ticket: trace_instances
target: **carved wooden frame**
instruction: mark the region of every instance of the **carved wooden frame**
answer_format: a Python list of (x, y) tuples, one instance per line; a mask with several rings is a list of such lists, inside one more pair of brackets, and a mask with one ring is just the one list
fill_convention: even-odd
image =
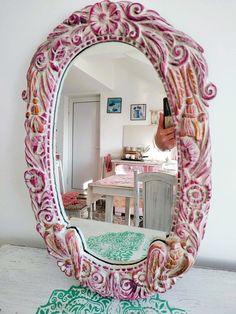
[[(27, 102), (25, 152), (28, 169), (25, 173), (25, 180), (30, 192), (32, 206), (37, 222), (37, 230), (45, 241), (49, 254), (55, 257), (60, 268), (68, 276), (74, 276), (80, 285), (84, 285), (104, 296), (122, 299), (134, 299), (143, 298), (158, 292), (163, 292), (172, 287), (178, 277), (188, 270), (194, 262), (205, 230), (211, 194), (211, 162), (209, 128), (207, 102), (216, 95), (216, 86), (207, 82), (207, 65), (202, 55), (203, 49), (187, 35), (176, 30), (155, 11), (145, 9), (142, 4), (127, 2), (112, 2), (105, 0), (75, 12), (49, 34), (47, 40), (40, 45), (33, 57), (27, 75), (27, 91), (23, 91), (22, 97)], [(54, 127), (57, 109), (57, 100), (63, 76), (71, 61), (85, 49), (95, 44), (109, 41), (126, 43), (135, 47), (145, 54), (151, 62), (162, 80), (172, 109), (177, 136), (178, 158), (178, 189), (171, 235), (166, 241), (156, 240), (151, 243), (146, 258), (131, 264), (127, 263), (118, 264), (103, 261), (86, 250), (86, 244), (80, 229), (69, 226), (55, 182), (54, 171), (55, 166)]]

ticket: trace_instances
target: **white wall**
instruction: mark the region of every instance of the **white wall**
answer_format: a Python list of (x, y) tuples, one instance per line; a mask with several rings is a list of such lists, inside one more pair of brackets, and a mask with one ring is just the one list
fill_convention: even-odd
[[(70, 96), (92, 95), (97, 94), (101, 95), (100, 112), (100, 124), (101, 128), (100, 135), (100, 157), (102, 158), (109, 153), (114, 157), (118, 157), (122, 155), (123, 139), (123, 129), (124, 125), (150, 125), (151, 121), (151, 117), (150, 110), (162, 110), (163, 99), (166, 95), (162, 82), (149, 60), (140, 52), (136, 48), (120, 43), (108, 43), (100, 45), (91, 47), (77, 57), (69, 69), (63, 82), (61, 96), (65, 95)], [(132, 121), (130, 118), (130, 108), (131, 104), (146, 104), (146, 119), (138, 121)], [(110, 97), (122, 97), (122, 103), (121, 113), (107, 113), (107, 99)], [(63, 125), (63, 108), (60, 108), (57, 123), (57, 145), (59, 152), (62, 152), (63, 142), (62, 133)], [(108, 61), (103, 57), (101, 58), (100, 51), (104, 51), (104, 54), (110, 51), (111, 55), (115, 49), (115, 53)], [(125, 45), (128, 52), (134, 57), (121, 57), (122, 53), (116, 53), (123, 50)], [(152, 135), (151, 135), (149, 143), (151, 143), (156, 130), (155, 127)], [(130, 143), (129, 146), (135, 146), (135, 143)], [(69, 104), (64, 102), (64, 107)], [(89, 55), (89, 59), (86, 59), (86, 55)], [(139, 140), (137, 144), (143, 144)], [(63, 106), (62, 101), (59, 106)], [(98, 50), (99, 46), (99, 54), (97, 54)]]
[[(127, 64), (121, 61), (117, 61), (114, 65), (115, 74), (114, 79), (114, 89), (110, 92), (105, 92), (101, 93), (101, 108), (100, 113), (101, 117), (100, 132), (100, 156), (104, 156), (109, 153), (113, 156), (120, 156), (122, 153), (123, 141), (123, 129), (124, 125), (149, 125), (151, 120), (150, 111), (151, 109), (160, 110), (162, 109), (162, 100), (165, 94), (161, 81), (155, 72), (153, 71), (151, 80), (147, 81), (133, 71), (133, 65), (127, 68)], [(134, 121), (130, 120), (130, 104), (146, 104), (146, 120)], [(107, 113), (107, 97), (122, 97), (122, 108), (121, 113)], [(132, 68), (132, 72), (128, 70)]]
[[(235, 248), (236, 238), (235, 226), (236, 216), (235, 194), (236, 190), (234, 165), (236, 160), (235, 135), (235, 118), (236, 114), (235, 97), (236, 44), (235, 40), (236, 26), (235, 14), (236, 10), (236, 4), (235, 0), (222, 1), (218, 0), (200, 0), (196, 1), (182, 0), (151, 0), (144, 1), (146, 7), (156, 10), (178, 29), (183, 30), (201, 44), (205, 49), (205, 56), (209, 66), (209, 77), (218, 87), (218, 97), (212, 101), (210, 108), (210, 117), (212, 141), (213, 168), (212, 172), (213, 186), (213, 194), (206, 233), (199, 252), (199, 262), (224, 267), (230, 267), (236, 269), (236, 252)], [(49, 32), (72, 12), (96, 1), (74, 0), (39, 0), (35, 1), (27, 0), (1, 1), (0, 10), (0, 23), (1, 57), (0, 61), (1, 113), (0, 133), (1, 138), (0, 171), (0, 243), (9, 243), (36, 246), (43, 246), (42, 241), (35, 230), (35, 221), (30, 205), (29, 196), (24, 184), (23, 173), (26, 168), (23, 143), (25, 134), (23, 126), (25, 111), (25, 105), (21, 99), (21, 92), (26, 86), (25, 76), (32, 56), (36, 49), (45, 39)]]

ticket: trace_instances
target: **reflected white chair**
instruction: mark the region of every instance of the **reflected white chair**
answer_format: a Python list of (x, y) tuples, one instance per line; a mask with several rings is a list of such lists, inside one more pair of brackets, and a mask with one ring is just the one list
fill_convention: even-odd
[(158, 172), (140, 173), (134, 170), (134, 202), (135, 222), (135, 226), (139, 226), (139, 205), (140, 193), (143, 200), (143, 227), (145, 228), (158, 230), (163, 231), (169, 234), (171, 226), (173, 210), (175, 198), (175, 191), (177, 183), (176, 175)]

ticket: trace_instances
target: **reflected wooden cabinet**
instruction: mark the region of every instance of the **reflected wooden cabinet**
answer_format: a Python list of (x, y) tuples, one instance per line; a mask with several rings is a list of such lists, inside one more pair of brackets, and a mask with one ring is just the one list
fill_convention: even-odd
[(131, 173), (136, 170), (137, 171), (141, 173), (142, 172), (157, 172), (161, 170), (163, 162), (157, 161), (133, 161), (117, 159), (118, 160), (112, 160), (112, 174), (126, 174)]

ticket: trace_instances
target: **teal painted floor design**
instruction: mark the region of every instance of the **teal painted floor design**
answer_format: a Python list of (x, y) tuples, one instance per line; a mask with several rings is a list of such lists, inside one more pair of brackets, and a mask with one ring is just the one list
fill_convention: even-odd
[[(160, 299), (158, 294), (155, 295), (146, 299), (130, 301), (128, 300), (117, 300), (110, 298), (105, 298), (91, 291), (87, 287), (72, 286), (68, 291), (64, 290), (54, 290), (51, 295), (47, 304), (39, 307), (36, 314), (155, 314), (188, 314), (185, 310), (170, 307), (167, 301)], [(151, 239), (147, 240), (142, 233), (130, 232), (124, 232), (120, 233), (108, 233), (100, 236), (90, 237), (87, 241), (88, 249), (99, 252), (102, 256), (110, 259), (122, 261), (127, 261), (137, 253), (141, 251), (145, 256)]]
[(62, 290), (54, 290), (47, 304), (39, 307), (36, 314), (107, 314), (170, 314), (188, 314), (185, 310), (170, 307), (167, 301), (160, 299), (158, 294), (147, 299), (130, 301), (126, 300), (117, 300), (110, 298), (104, 298), (97, 294), (92, 292), (88, 289), (83, 287), (72, 286), (68, 291)]

